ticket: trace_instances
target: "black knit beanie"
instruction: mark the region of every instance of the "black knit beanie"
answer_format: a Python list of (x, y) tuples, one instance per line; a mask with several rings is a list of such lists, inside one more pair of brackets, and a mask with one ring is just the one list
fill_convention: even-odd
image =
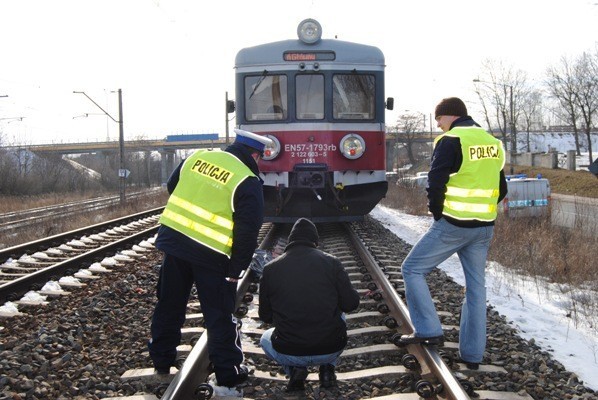
[(318, 243), (319, 237), (316, 226), (308, 219), (304, 218), (300, 218), (300, 219), (296, 221), (289, 235), (288, 240), (289, 242), (298, 241), (307, 241), (316, 244)]
[(435, 119), (439, 116), (453, 116), (464, 117), (468, 115), (467, 109), (465, 105), (462, 100), (456, 97), (444, 98), (436, 107), (435, 112)]

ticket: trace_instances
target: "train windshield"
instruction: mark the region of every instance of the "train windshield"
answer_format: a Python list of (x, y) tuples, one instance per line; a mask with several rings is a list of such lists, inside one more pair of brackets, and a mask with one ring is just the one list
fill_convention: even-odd
[(250, 121), (263, 120), (279, 120), (286, 119), (287, 115), (287, 77), (284, 75), (263, 75), (259, 76), (249, 76), (245, 78), (245, 105), (246, 119)]
[(296, 75), (296, 111), (297, 119), (324, 119), (324, 75), (317, 75), (311, 74), (309, 75)]
[(375, 77), (372, 75), (336, 74), (333, 78), (333, 119), (373, 119), (375, 115)]
[[(298, 74), (290, 78), (283, 74), (269, 74), (265, 72), (260, 75), (252, 75), (244, 77), (245, 116), (247, 121), (265, 121), (287, 120), (289, 116), (289, 104), (294, 104), (293, 116), (298, 120), (323, 120), (331, 114), (334, 120), (371, 120), (375, 118), (376, 87), (376, 77), (372, 74), (338, 73), (332, 74)], [(294, 98), (289, 102), (288, 96), (295, 92)], [(331, 96), (325, 93), (332, 87)], [(329, 84), (332, 77), (332, 85)], [(328, 103), (332, 98), (332, 104)], [(332, 112), (328, 111), (331, 107)]]

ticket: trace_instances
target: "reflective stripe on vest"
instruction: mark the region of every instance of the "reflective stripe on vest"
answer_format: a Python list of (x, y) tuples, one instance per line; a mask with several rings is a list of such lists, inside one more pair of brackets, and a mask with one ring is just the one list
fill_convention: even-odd
[(165, 219), (169, 219), (187, 228), (203, 235), (208, 236), (227, 247), (228, 248), (232, 248), (232, 237), (227, 236), (229, 235), (222, 234), (199, 223), (169, 210), (165, 209), (163, 215)]
[(444, 204), (446, 206), (451, 210), (462, 211), (472, 213), (478, 213), (482, 214), (487, 213), (492, 213), (497, 211), (497, 205), (485, 204), (476, 204), (453, 201), (446, 200)]
[(469, 189), (453, 187), (447, 187), (446, 195), (458, 197), (494, 197), (498, 198), (499, 194), (499, 189)]
[(217, 215), (199, 206), (173, 195), (169, 200), (174, 204), (186, 209), (190, 211), (202, 219), (207, 220), (225, 228), (232, 231), (233, 225), (233, 221)]
[(437, 140), (445, 136), (456, 137), (460, 139), (463, 160), (461, 167), (457, 173), (451, 174), (446, 188), (443, 214), (459, 220), (471, 220), (492, 221), (496, 219), (497, 213), (497, 202), (499, 195), (499, 175), (504, 166), (505, 160), (502, 142), (495, 138), (479, 127), (457, 127), (452, 129), (445, 134), (440, 136)]
[(199, 150), (186, 160), (181, 168), (179, 182), (169, 198), (165, 209), (159, 222), (230, 258), (233, 242), (232, 235), (234, 224), (232, 218), (234, 210), (233, 200), (235, 192), (240, 183), (249, 177), (255, 176), (250, 169), (232, 154), (218, 150)]

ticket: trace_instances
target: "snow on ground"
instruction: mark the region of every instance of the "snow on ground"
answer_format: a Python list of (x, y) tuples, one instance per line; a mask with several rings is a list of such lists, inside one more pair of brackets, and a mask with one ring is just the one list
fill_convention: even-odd
[[(570, 311), (570, 299), (565, 296), (567, 289), (556, 285), (540, 284), (528, 277), (518, 275), (495, 262), (489, 262), (486, 275), (487, 301), (517, 329), (522, 337), (528, 340), (533, 338), (542, 349), (549, 352), (570, 371), (575, 372), (587, 387), (598, 390), (598, 329), (589, 327), (592, 321), (581, 321), (576, 325), (568, 315)], [(412, 245), (426, 232), (433, 220), (431, 217), (407, 215), (397, 210), (379, 205), (369, 214), (400, 238)], [(464, 285), (464, 277), (458, 257), (455, 254), (438, 267), (444, 271), (459, 284)]]

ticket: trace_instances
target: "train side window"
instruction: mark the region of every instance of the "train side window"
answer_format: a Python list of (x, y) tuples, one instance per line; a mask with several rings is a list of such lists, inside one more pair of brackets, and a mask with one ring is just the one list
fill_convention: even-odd
[(363, 120), (375, 118), (375, 77), (371, 75), (341, 74), (337, 74), (333, 76), (333, 119), (358, 119)]
[(266, 75), (264, 74), (256, 76), (246, 76), (244, 81), (245, 91), (245, 118), (249, 121), (278, 120), (283, 120), (287, 118), (287, 79), (286, 75)]
[(302, 75), (297, 75), (295, 80), (296, 92), (296, 111), (297, 119), (324, 119), (324, 76), (320, 74), (304, 74)]

